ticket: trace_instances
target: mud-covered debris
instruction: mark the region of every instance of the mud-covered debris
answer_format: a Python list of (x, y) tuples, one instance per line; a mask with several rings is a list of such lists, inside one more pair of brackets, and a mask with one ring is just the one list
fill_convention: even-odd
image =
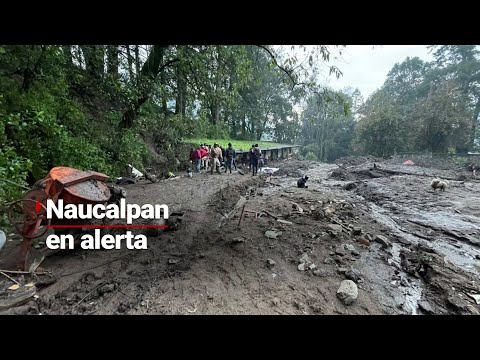
[(169, 259), (168, 262), (168, 264), (172, 265), (175, 264), (176, 264), (180, 261), (177, 259)]
[(423, 300), (418, 302), (418, 306), (420, 310), (427, 314), (435, 314), (435, 312), (431, 305), (426, 301)]
[(478, 258), (480, 261), (480, 254), (476, 254), (475, 256), (477, 260)]
[(267, 259), (266, 261), (268, 266), (272, 266), (276, 265), (275, 261), (271, 259)]
[(371, 242), (373, 241), (371, 240), (373, 240), (371, 235), (370, 234), (366, 234), (365, 236), (368, 241)]
[(231, 241), (231, 244), (238, 244), (245, 243), (245, 239), (242, 237), (235, 237), (237, 238), (233, 238)]
[(317, 269), (313, 271), (313, 274), (316, 276), (321, 277), (328, 276), (328, 272), (323, 269)]
[(358, 187), (357, 186), (355, 182), (351, 182), (343, 186), (343, 189), (349, 191), (354, 189)]
[(360, 235), (362, 233), (362, 229), (359, 227), (353, 227), (353, 235)]
[(0, 310), (7, 309), (22, 304), (35, 295), (37, 290), (36, 286), (19, 286), (17, 283), (14, 290), (8, 290), (9, 286), (10, 287), (8, 282), (0, 282)]
[(292, 203), (292, 208), (300, 213), (303, 213), (304, 211), (305, 210), (296, 203)]
[(315, 206), (311, 205), (310, 208), (311, 211), (314, 211), (315, 210)]
[(348, 268), (342, 267), (341, 267), (337, 269), (337, 272), (340, 274), (345, 274), (348, 270)]
[(328, 206), (324, 208), (323, 211), (325, 215), (325, 216), (329, 217), (333, 215), (335, 212), (335, 208), (331, 206)]
[(335, 263), (335, 261), (332, 257), (328, 257), (324, 259), (324, 264), (330, 264)]
[(282, 232), (271, 231), (273, 230), (269, 230), (265, 232), (265, 236), (268, 238), (272, 239), (276, 239), (281, 233)]
[(370, 246), (370, 242), (367, 240), (362, 238), (357, 240), (358, 242), (359, 243), (366, 246)]
[(99, 289), (98, 291), (100, 295), (107, 293), (112, 292), (115, 290), (115, 284), (111, 283), (110, 284), (106, 284), (100, 288)]
[(480, 305), (480, 294), (466, 294), (470, 297), (475, 301), (477, 305)]
[(314, 270), (318, 268), (317, 267), (316, 264), (312, 263), (313, 264), (310, 264), (309, 268), (310, 270)]
[(359, 257), (360, 255), (360, 254), (356, 249), (352, 251), (351, 250), (351, 254), (356, 257)]
[(381, 235), (376, 235), (375, 237), (375, 241), (379, 243), (383, 246), (387, 247), (391, 246), (391, 244), (390, 242), (385, 236)]
[(279, 223), (289, 225), (293, 225), (293, 222), (292, 222), (285, 220), (281, 219), (277, 219), (277, 223), (278, 221)]
[(343, 247), (339, 246), (335, 248), (335, 254), (341, 256), (345, 256), (346, 254), (345, 249), (344, 251)]
[(356, 284), (351, 280), (343, 280), (340, 285), (339, 289), (337, 291), (337, 296), (345, 305), (349, 305), (351, 304), (357, 299), (358, 295), (358, 289)]
[(300, 263), (297, 268), (298, 268), (299, 271), (305, 271), (306, 267), (305, 263)]

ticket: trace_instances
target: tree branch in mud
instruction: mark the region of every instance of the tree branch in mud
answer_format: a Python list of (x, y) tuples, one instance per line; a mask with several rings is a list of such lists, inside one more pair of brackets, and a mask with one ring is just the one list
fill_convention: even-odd
[(458, 240), (467, 241), (475, 245), (480, 245), (480, 241), (477, 240), (466, 235), (460, 234), (458, 234), (450, 230), (441, 227), (437, 227), (433, 225), (426, 224), (417, 220), (407, 219), (407, 221), (418, 225), (424, 227), (437, 231), (442, 232)]

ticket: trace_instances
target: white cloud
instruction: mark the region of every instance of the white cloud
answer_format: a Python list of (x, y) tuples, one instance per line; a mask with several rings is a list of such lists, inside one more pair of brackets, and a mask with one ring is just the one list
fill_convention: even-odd
[(430, 61), (434, 59), (425, 45), (389, 45), (375, 46), (375, 48), (371, 45), (349, 45), (343, 52), (341, 57), (333, 62), (344, 74), (337, 80), (333, 75), (328, 77), (327, 84), (336, 90), (340, 90), (349, 87), (358, 88), (365, 99), (373, 92), (382, 86), (388, 73), (395, 63), (400, 63), (408, 57), (418, 57), (425, 61)]

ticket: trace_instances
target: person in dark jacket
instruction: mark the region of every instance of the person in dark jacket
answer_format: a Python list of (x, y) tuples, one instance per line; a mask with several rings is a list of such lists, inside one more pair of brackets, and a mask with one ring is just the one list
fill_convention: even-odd
[(233, 148), (231, 142), (230, 144), (229, 142), (228, 147), (225, 151), (225, 158), (224, 156), (225, 162), (225, 174), (227, 171), (228, 168), (231, 174), (232, 172), (232, 164), (236, 155), (236, 153), (234, 149)]
[(306, 181), (307, 181), (309, 177), (305, 175), (305, 176), (301, 177), (303, 178), (298, 179), (297, 184), (298, 187), (301, 188), (308, 188), (307, 184), (306, 186)]

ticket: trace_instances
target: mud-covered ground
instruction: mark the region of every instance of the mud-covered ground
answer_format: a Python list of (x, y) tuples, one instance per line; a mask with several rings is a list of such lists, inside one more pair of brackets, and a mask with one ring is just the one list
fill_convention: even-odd
[[(33, 282), (37, 288), (36, 297), (2, 313), (55, 314), (479, 314), (480, 306), (476, 304), (475, 295), (479, 293), (480, 222), (479, 183), (467, 173), (382, 163), (379, 159), (367, 158), (329, 164), (291, 160), (274, 164), (281, 169), (269, 178), (265, 175), (252, 177), (248, 172), (216, 175), (202, 174), (190, 178), (182, 176), (152, 184), (144, 182), (126, 186), (129, 202), (167, 204), (172, 212), (184, 213), (177, 229), (149, 237), (149, 250), (77, 250), (64, 252), (45, 258), (37, 272), (46, 271), (51, 275), (40, 274), (34, 277), (11, 274), (19, 283)], [(358, 296), (349, 306), (336, 295), (340, 284), (345, 279), (353, 280), (358, 288)], [(450, 185), (445, 192), (434, 191), (428, 186), (434, 175), (449, 179)], [(307, 189), (297, 189), (296, 180), (305, 173), (310, 176)], [(241, 208), (235, 208), (242, 195), (246, 200), (244, 215), (240, 222)], [(14, 283), (5, 278), (0, 280), (4, 290)]]

